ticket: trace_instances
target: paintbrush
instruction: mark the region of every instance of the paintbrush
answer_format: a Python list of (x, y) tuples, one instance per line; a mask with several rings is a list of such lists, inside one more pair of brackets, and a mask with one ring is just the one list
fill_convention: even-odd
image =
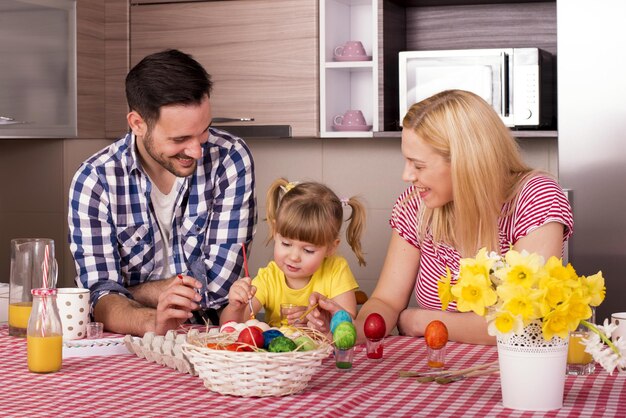
[(405, 371), (401, 370), (399, 371), (398, 372), (398, 376), (401, 377), (416, 377), (431, 376), (433, 375), (438, 376), (447, 373), (447, 370), (440, 370), (418, 371)]
[[(249, 275), (247, 259), (245, 243), (242, 243), (243, 257), (244, 270), (245, 274), (246, 277), (250, 277)], [(250, 310), (250, 319), (255, 319), (255, 314), (254, 314), (252, 302), (251, 297), (248, 301), (249, 306)]]
[(443, 371), (436, 375), (425, 376), (419, 377), (416, 380), (421, 383), (431, 382), (435, 380), (436, 378), (440, 377), (444, 378), (452, 377), (469, 373), (482, 369), (493, 366), (498, 364), (498, 361), (494, 361), (494, 362), (478, 365), (469, 368), (453, 371)]
[(446, 384), (473, 377), (475, 377), (499, 372), (499, 367), (496, 367), (484, 370), (479, 370), (465, 374), (458, 375), (450, 377), (438, 377), (434, 380), (440, 384)]
[(318, 306), (318, 303), (316, 303), (307, 310), (299, 317), (298, 317), (296, 322), (300, 322), (301, 321), (311, 312)]

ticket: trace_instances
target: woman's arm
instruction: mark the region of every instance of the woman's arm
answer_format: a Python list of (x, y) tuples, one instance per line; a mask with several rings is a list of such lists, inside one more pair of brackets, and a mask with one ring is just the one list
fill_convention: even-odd
[(555, 255), (558, 259), (562, 257), (563, 249), (563, 243), (564, 225), (557, 222), (549, 222), (534, 230), (518, 240), (513, 247), (516, 251), (526, 250), (531, 253), (536, 253), (542, 255), (545, 260)]
[(332, 300), (340, 306), (344, 310), (348, 312), (353, 318), (356, 316), (357, 310), (356, 298), (354, 290), (350, 290), (334, 297)]
[(368, 314), (376, 312), (384, 317), (387, 328), (387, 335), (395, 327), (400, 314), (407, 306), (414, 288), (420, 261), (420, 251), (404, 239), (394, 230), (391, 237), (382, 271), (376, 287), (368, 301), (361, 308), (355, 321), (359, 342), (363, 342), (365, 338), (363, 334), (363, 324)]

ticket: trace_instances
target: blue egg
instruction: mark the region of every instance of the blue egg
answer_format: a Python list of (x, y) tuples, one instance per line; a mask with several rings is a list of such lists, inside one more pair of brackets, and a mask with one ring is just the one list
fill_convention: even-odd
[(346, 321), (352, 323), (352, 318), (350, 314), (346, 311), (344, 310), (340, 310), (333, 314), (330, 324), (330, 329), (332, 334), (334, 331), (338, 324)]
[(271, 341), (275, 338), (279, 336), (284, 336), (284, 334), (278, 330), (276, 329), (270, 329), (268, 330), (263, 332), (264, 341), (263, 348), (267, 349), (268, 348)]

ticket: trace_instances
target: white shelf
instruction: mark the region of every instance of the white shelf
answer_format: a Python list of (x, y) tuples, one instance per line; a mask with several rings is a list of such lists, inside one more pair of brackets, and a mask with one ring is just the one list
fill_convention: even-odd
[[(320, 137), (370, 137), (379, 130), (378, 105), (378, 0), (321, 0), (320, 6)], [(335, 115), (342, 115), (349, 110), (361, 110), (368, 125), (372, 125), (372, 131), (345, 132), (334, 131), (332, 126)], [(335, 48), (349, 41), (360, 41), (365, 49), (367, 55), (373, 58), (368, 61), (335, 61), (333, 57)]]

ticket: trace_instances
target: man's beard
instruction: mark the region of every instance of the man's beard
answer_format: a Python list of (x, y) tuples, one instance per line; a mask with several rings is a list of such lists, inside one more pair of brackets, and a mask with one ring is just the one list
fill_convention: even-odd
[(178, 157), (188, 159), (189, 157), (183, 154), (179, 154), (173, 157), (164, 157), (160, 155), (154, 150), (154, 146), (153, 139), (151, 133), (151, 129), (149, 129), (144, 137), (144, 146), (149, 156), (165, 169), (177, 177), (187, 177), (191, 175), (196, 170), (197, 162), (194, 161), (193, 166), (189, 168), (184, 171), (179, 170), (177, 168), (172, 160)]

